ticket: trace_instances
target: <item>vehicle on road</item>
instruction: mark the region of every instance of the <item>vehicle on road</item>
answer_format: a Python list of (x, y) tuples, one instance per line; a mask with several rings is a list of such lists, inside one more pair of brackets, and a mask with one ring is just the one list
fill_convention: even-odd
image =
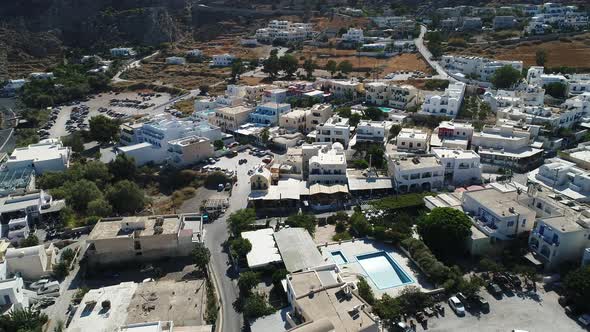
[(48, 279), (41, 279), (37, 281), (32, 283), (29, 285), (29, 289), (34, 290), (36, 290), (40, 289), (48, 283), (51, 281)]
[(59, 282), (55, 281), (52, 281), (47, 283), (37, 290), (37, 294), (40, 295), (52, 293), (59, 292), (60, 288), (60, 286)]
[(448, 303), (451, 308), (457, 315), (458, 316), (465, 316), (465, 308), (460, 300), (455, 296), (449, 298)]
[(586, 328), (590, 326), (590, 314), (583, 314), (585, 315), (581, 315), (578, 319), (578, 322), (584, 327)]
[(488, 287), (488, 291), (493, 295), (498, 297), (502, 297), (502, 292), (501, 287), (494, 283), (489, 283), (487, 289)]

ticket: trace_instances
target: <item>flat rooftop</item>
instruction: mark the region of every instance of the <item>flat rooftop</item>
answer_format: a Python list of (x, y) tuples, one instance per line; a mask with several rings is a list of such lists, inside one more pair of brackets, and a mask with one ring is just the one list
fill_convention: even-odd
[[(527, 207), (520, 204), (516, 201), (517, 195), (516, 191), (503, 192), (495, 188), (485, 188), (487, 189), (468, 191), (463, 194), (472, 198), (480, 204), (497, 215), (500, 216), (506, 216), (519, 214), (523, 215), (531, 213), (535, 214), (535, 212)], [(510, 211), (512, 207), (514, 209)]]
[(282, 262), (282, 259), (277, 247), (273, 235), (275, 231), (271, 228), (261, 229), (261, 230), (242, 232), (241, 235), (244, 239), (248, 239), (252, 246), (252, 250), (247, 255), (247, 260), (249, 268), (253, 268), (265, 266), (271, 263)]
[(324, 261), (311, 236), (304, 228), (284, 228), (273, 234), (286, 268), (290, 273), (308, 268), (313, 268), (323, 264)]
[(556, 216), (554, 217), (546, 218), (542, 218), (544, 223), (561, 232), (570, 232), (586, 230), (582, 226), (577, 223), (575, 218), (570, 217), (566, 216)]
[[(94, 227), (87, 240), (101, 240), (118, 238), (123, 237), (143, 237), (161, 234), (177, 234), (181, 228), (181, 215), (167, 215), (163, 216), (139, 216), (115, 218), (102, 218)], [(157, 232), (156, 227), (161, 221), (162, 232)]]
[(254, 109), (250, 107), (242, 106), (236, 106), (234, 107), (225, 107), (217, 109), (216, 111), (226, 114), (234, 114), (248, 113), (253, 111)]
[(210, 140), (204, 137), (200, 137), (195, 135), (190, 136), (170, 141), (169, 140), (169, 144), (184, 146), (186, 146), (197, 143), (209, 141)]
[(479, 155), (475, 151), (469, 150), (458, 149), (444, 148), (431, 148), (431, 152), (437, 156), (443, 158), (468, 159), (473, 158), (479, 158)]
[(30, 145), (28, 147), (16, 148), (8, 158), (7, 163), (19, 161), (24, 161), (31, 160), (38, 161), (58, 159), (64, 158), (64, 157), (69, 155), (69, 147), (63, 147), (61, 143), (57, 140), (50, 139), (41, 141), (39, 143)]
[(438, 159), (434, 156), (424, 156), (420, 157), (416, 157), (412, 158), (410, 157), (401, 159), (397, 159), (396, 162), (401, 169), (413, 169), (433, 167), (437, 167), (441, 165)]

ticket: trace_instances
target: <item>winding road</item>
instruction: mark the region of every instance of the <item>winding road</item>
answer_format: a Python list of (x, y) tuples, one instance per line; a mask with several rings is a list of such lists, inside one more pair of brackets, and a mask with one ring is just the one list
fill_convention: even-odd
[(452, 82), (457, 82), (453, 77), (449, 76), (440, 63), (432, 58), (432, 55), (424, 43), (424, 37), (427, 31), (426, 26), (422, 25), (420, 27), (420, 35), (414, 41), (417, 48), (420, 53), (423, 57), (433, 69), (437, 72), (437, 76), (433, 78), (446, 79)]

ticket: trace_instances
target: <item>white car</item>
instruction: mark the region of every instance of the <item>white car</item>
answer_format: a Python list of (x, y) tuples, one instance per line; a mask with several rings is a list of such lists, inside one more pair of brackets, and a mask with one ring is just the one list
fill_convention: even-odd
[(453, 296), (454, 297), (449, 298), (448, 303), (452, 310), (459, 316), (464, 316), (465, 314), (465, 309), (462, 303), (457, 297)]
[(40, 289), (41, 288), (50, 281), (48, 280), (50, 279), (41, 279), (29, 285), (29, 289), (34, 290)]
[(40, 295), (54, 293), (59, 293), (60, 289), (60, 285), (59, 282), (55, 281), (51, 281), (51, 282), (46, 283), (43, 287), (37, 290), (37, 294)]

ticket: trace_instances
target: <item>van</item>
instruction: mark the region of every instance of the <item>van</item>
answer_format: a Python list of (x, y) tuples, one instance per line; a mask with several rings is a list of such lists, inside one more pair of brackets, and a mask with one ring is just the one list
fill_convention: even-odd
[(59, 282), (55, 281), (52, 281), (45, 284), (41, 288), (37, 290), (37, 294), (40, 295), (57, 292), (58, 294), (60, 290), (60, 286)]

